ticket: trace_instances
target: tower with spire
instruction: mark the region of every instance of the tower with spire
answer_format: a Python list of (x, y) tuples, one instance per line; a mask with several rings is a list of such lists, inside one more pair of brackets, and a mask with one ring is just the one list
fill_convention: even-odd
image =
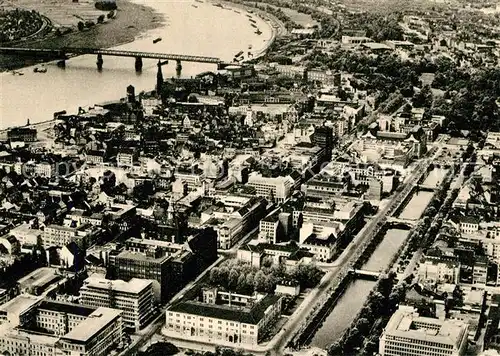
[(161, 61), (158, 61), (157, 67), (158, 65), (157, 76), (157, 80), (156, 87), (157, 95), (160, 96), (164, 81), (162, 71), (162, 65)]

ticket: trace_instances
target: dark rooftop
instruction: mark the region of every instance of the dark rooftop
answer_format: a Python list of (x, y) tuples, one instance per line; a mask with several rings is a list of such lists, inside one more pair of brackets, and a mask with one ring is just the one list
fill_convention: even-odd
[(269, 306), (277, 302), (280, 297), (273, 295), (268, 295), (250, 309), (246, 308), (231, 307), (223, 305), (208, 304), (195, 301), (182, 302), (172, 306), (168, 311), (179, 312), (220, 319), (240, 322), (247, 324), (252, 324), (256, 325), (263, 317), (265, 312)]
[(57, 302), (45, 300), (39, 305), (38, 309), (53, 311), (62, 313), (78, 315), (87, 317), (96, 310), (95, 308), (72, 304), (66, 303)]

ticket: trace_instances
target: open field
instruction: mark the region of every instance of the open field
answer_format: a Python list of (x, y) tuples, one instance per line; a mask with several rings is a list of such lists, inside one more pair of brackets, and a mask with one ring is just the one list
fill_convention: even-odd
[[(280, 8), (283, 12), (284, 14), (290, 18), (290, 20), (299, 26), (304, 27), (308, 27), (313, 26), (318, 24), (311, 16), (311, 15), (298, 12), (298, 11), (288, 8)], [(278, 9), (279, 7), (265, 3), (265, 5), (268, 5), (276, 9)]]
[(52, 22), (55, 27), (75, 27), (79, 21), (92, 21), (96, 22), (98, 17), (103, 14), (106, 16), (107, 12), (98, 10), (94, 7), (94, 0), (80, 0), (76, 4), (69, 0), (0, 0), (0, 8), (9, 8), (14, 9), (16, 8), (33, 9), (51, 19)]

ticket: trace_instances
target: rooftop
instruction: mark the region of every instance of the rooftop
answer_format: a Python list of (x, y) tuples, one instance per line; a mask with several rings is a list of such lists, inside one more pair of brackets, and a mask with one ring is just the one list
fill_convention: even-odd
[(235, 321), (243, 323), (256, 325), (264, 316), (268, 308), (279, 300), (280, 296), (268, 295), (251, 308), (246, 308), (223, 305), (208, 304), (196, 301), (192, 301), (182, 302), (172, 306), (168, 311), (179, 312), (225, 320)]
[(34, 271), (28, 275), (18, 280), (18, 283), (21, 289), (21, 290), (32, 287), (39, 286), (44, 286), (51, 283), (57, 279), (62, 279), (62, 276), (57, 275), (56, 269), (48, 267), (43, 267)]
[(141, 292), (146, 288), (152, 284), (152, 280), (148, 280), (133, 278), (127, 282), (122, 280), (111, 280), (100, 277), (95, 276), (91, 276), (85, 280), (84, 285), (89, 288), (104, 289), (108, 290), (111, 289), (119, 292), (132, 293), (137, 294)]
[(42, 297), (36, 297), (28, 294), (24, 294), (16, 297), (0, 306), (0, 311), (14, 314), (18, 314), (23, 312), (28, 309), (38, 304), (42, 299)]
[(95, 308), (89, 307), (76, 304), (67, 303), (50, 301), (51, 300), (45, 300), (37, 307), (40, 309), (58, 312), (61, 313), (70, 314), (88, 317), (90, 315), (97, 309)]
[(409, 338), (420, 341), (434, 342), (449, 345), (458, 350), (465, 336), (467, 338), (467, 325), (461, 321), (457, 320), (442, 320), (426, 317), (421, 317), (417, 314), (411, 311), (403, 309), (399, 309), (394, 313), (386, 327), (385, 334), (397, 337), (402, 337)]
[(114, 309), (102, 307), (100, 307), (91, 314), (75, 328), (74, 328), (67, 334), (60, 339), (67, 341), (79, 343), (85, 343), (88, 341), (96, 334), (105, 327), (111, 323), (117, 318), (121, 316), (122, 311)]

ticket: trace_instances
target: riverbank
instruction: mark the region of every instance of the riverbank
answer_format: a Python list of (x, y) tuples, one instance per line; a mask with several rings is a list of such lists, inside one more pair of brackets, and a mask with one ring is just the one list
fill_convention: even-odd
[[(166, 20), (164, 16), (148, 6), (126, 0), (122, 0), (119, 4), (119, 8), (115, 12), (115, 17), (103, 23), (84, 31), (74, 30), (70, 33), (58, 37), (51, 33), (42, 39), (20, 42), (15, 46), (22, 47), (34, 46), (44, 48), (77, 47), (93, 47), (106, 48), (118, 46), (132, 41), (147, 31), (155, 29), (163, 25)], [(40, 61), (9, 55), (0, 55), (0, 71), (12, 70), (35, 64)], [(25, 1), (21, 4), (23, 8), (37, 10), (56, 24), (60, 24), (63, 19), (62, 10), (58, 12), (49, 11), (44, 1)], [(66, 12), (67, 20), (63, 25), (67, 25), (82, 18), (90, 16), (87, 8), (81, 11), (77, 10)], [(99, 13), (106, 15), (106, 11), (95, 10)], [(97, 17), (92, 10), (92, 16)]]
[(251, 60), (255, 60), (265, 55), (268, 51), (271, 46), (277, 38), (283, 36), (287, 34), (287, 30), (284, 24), (279, 19), (263, 10), (244, 4), (237, 2), (233, 2), (230, 0), (225, 0), (221, 1), (215, 0), (207, 0), (207, 3), (214, 5), (220, 4), (225, 8), (229, 10), (237, 11), (239, 10), (253, 13), (267, 23), (271, 31), (271, 38), (267, 41), (266, 46), (258, 51), (253, 53), (253, 57), (246, 59), (245, 61)]

